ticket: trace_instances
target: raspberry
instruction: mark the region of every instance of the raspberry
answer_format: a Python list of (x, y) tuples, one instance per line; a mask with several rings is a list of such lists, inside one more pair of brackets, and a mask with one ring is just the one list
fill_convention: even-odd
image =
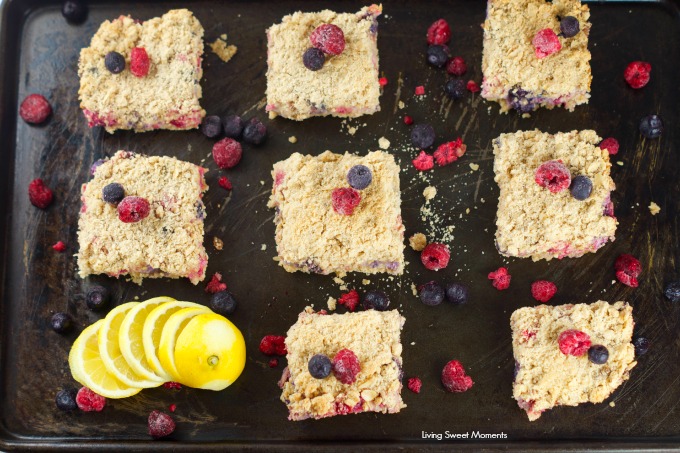
[(511, 280), (511, 276), (505, 267), (500, 267), (498, 270), (488, 273), (488, 279), (493, 280), (492, 284), (496, 289), (500, 290), (504, 290), (508, 288), (510, 284)]
[(31, 94), (23, 100), (20, 106), (19, 113), (22, 119), (28, 123), (33, 124), (39, 124), (43, 122), (48, 118), (52, 111), (51, 107), (46, 98), (38, 94)]
[(355, 310), (360, 300), (358, 292), (354, 290), (349, 291), (349, 292), (342, 294), (338, 300), (338, 304), (345, 305), (348, 310), (353, 311)]
[(417, 394), (420, 393), (421, 387), (422, 387), (422, 383), (421, 379), (417, 377), (412, 377), (414, 378), (409, 378), (407, 384), (408, 389)]
[(55, 251), (60, 252), (61, 252), (65, 251), (66, 247), (66, 246), (63, 241), (59, 241), (52, 246), (52, 247)]
[(535, 54), (537, 58), (541, 59), (546, 57), (561, 50), (561, 44), (558, 37), (552, 29), (547, 28), (537, 32), (532, 41), (532, 43), (535, 49)]
[(170, 381), (163, 384), (163, 387), (167, 389), (178, 390), (182, 389), (182, 385), (176, 382)]
[(175, 429), (175, 423), (171, 416), (163, 412), (155, 410), (150, 413), (148, 420), (148, 434), (156, 439), (170, 435)]
[(457, 360), (453, 360), (448, 362), (442, 370), (441, 379), (442, 383), (448, 392), (461, 393), (466, 391), (471, 388), (474, 384), (471, 378), (466, 373), (461, 363)]
[(361, 369), (359, 361), (354, 352), (348, 349), (340, 349), (335, 356), (332, 361), (333, 372), (336, 378), (341, 382), (348, 385), (354, 383), (358, 374)]
[(641, 61), (633, 61), (628, 65), (624, 71), (624, 77), (629, 86), (635, 89), (639, 89), (647, 85), (650, 79), (651, 66), (649, 63)]
[(177, 404), (170, 404), (169, 408), (170, 412), (175, 412), (177, 406), (175, 405)]
[(106, 403), (106, 398), (95, 393), (87, 387), (81, 387), (77, 393), (76, 398), (76, 403), (78, 407), (83, 411), (89, 412), (94, 411), (98, 412), (102, 411)]
[(540, 280), (532, 283), (531, 287), (531, 291), (532, 295), (536, 300), (544, 303), (549, 301), (553, 297), (557, 291), (556, 285), (552, 282), (544, 280)]
[(419, 155), (412, 161), (416, 169), (420, 171), (424, 171), (431, 170), (434, 166), (434, 160), (433, 156), (428, 154), (424, 151), (421, 151)]
[(278, 359), (276, 358), (272, 358), (269, 362), (269, 367), (272, 368), (276, 368), (278, 365)]
[(481, 91), (481, 89), (477, 83), (472, 80), (469, 80), (466, 86), (467, 90), (473, 93), (476, 93)]
[(616, 259), (615, 264), (616, 278), (622, 283), (633, 288), (638, 287), (638, 281), (637, 279), (642, 271), (640, 261), (633, 256), (628, 254), (622, 254)]
[(439, 243), (430, 243), (425, 247), (421, 253), (421, 260), (423, 264), (427, 269), (437, 271), (446, 268), (449, 262), (450, 256), (449, 246)]
[(606, 150), (608, 151), (610, 155), (615, 155), (618, 153), (619, 149), (619, 143), (616, 138), (610, 137), (605, 139), (601, 142), (599, 146), (602, 150)]
[(331, 55), (339, 55), (345, 50), (345, 39), (343, 31), (338, 26), (331, 24), (322, 24), (313, 31), (310, 36), (310, 40), (313, 46), (321, 50), (325, 53)]
[(576, 330), (566, 330), (559, 335), (558, 342), (560, 351), (565, 355), (582, 356), (587, 352), (591, 345), (590, 337), (584, 332)]
[(132, 49), (130, 56), (130, 72), (137, 77), (145, 77), (149, 72), (150, 65), (150, 61), (147, 53), (144, 47), (136, 47)]
[(242, 155), (242, 149), (241, 144), (232, 138), (227, 137), (220, 140), (213, 145), (212, 153), (215, 163), (222, 169), (229, 169), (234, 167), (240, 162)]
[(431, 24), (432, 25), (428, 28), (427, 35), (427, 40), (428, 44), (433, 45), (442, 45), (448, 43), (451, 38), (451, 30), (449, 25), (446, 20), (440, 19)]
[(218, 179), (218, 184), (223, 188), (230, 191), (233, 187), (231, 181), (225, 176), (223, 176)]
[(223, 291), (227, 291), (227, 284), (222, 282), (222, 275), (218, 272), (216, 272), (211, 279), (207, 284), (205, 290), (208, 293), (214, 294)]
[(118, 216), (121, 221), (125, 223), (132, 223), (140, 221), (147, 217), (150, 211), (150, 206), (148, 201), (142, 197), (130, 196), (126, 196), (119, 204), (117, 208)]
[(568, 168), (563, 164), (561, 160), (554, 160), (543, 163), (539, 166), (535, 173), (535, 182), (542, 187), (547, 187), (550, 192), (554, 194), (566, 189), (571, 185), (571, 176)]
[(457, 56), (450, 59), (446, 65), (446, 69), (448, 73), (457, 76), (461, 76), (467, 72), (467, 66), (463, 58)]
[(267, 355), (275, 355), (282, 356), (287, 354), (287, 351), (285, 343), (285, 336), (265, 335), (267, 336), (263, 337), (260, 343), (259, 348), (261, 352)]
[(379, 79), (379, 85), (382, 87), (386, 86), (388, 83), (388, 79), (384, 77), (380, 78)]
[(53, 199), (53, 194), (52, 190), (47, 187), (42, 180), (38, 178), (33, 180), (29, 185), (28, 189), (29, 199), (32, 204), (37, 207), (41, 209), (45, 209), (52, 203)]
[(339, 188), (333, 190), (331, 197), (333, 208), (336, 213), (343, 215), (352, 215), (355, 209), (359, 204), (361, 200), (361, 195), (357, 190), (350, 188)]
[(404, 124), (409, 125), (413, 124), (414, 121), (412, 117), (407, 115), (403, 118)]
[(425, 94), (425, 90), (424, 86), (420, 85), (422, 86), (417, 86), (415, 89), (415, 95), (423, 95)]
[(454, 162), (465, 154), (466, 150), (466, 145), (462, 143), (461, 137), (453, 141), (440, 145), (434, 153), (434, 157), (438, 165), (445, 166)]

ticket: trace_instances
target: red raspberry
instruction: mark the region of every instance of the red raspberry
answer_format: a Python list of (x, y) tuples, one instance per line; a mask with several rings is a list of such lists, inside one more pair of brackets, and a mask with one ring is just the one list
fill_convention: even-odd
[(176, 382), (170, 381), (163, 384), (164, 389), (165, 388), (168, 389), (178, 390), (182, 388), (182, 385)]
[(29, 185), (28, 189), (29, 199), (32, 204), (37, 207), (41, 209), (45, 209), (52, 203), (53, 199), (53, 194), (52, 190), (47, 187), (42, 180), (38, 178), (33, 180)]
[(599, 146), (602, 150), (606, 150), (608, 151), (610, 155), (615, 155), (618, 153), (619, 149), (619, 143), (616, 138), (610, 137), (605, 139), (601, 142)]
[(384, 77), (380, 78), (379, 79), (379, 85), (382, 87), (386, 86), (388, 83), (388, 79)]
[(227, 137), (220, 140), (213, 145), (212, 153), (215, 163), (222, 169), (227, 169), (232, 168), (240, 162), (242, 155), (242, 148), (240, 143), (231, 138)]
[(86, 387), (81, 387), (77, 393), (76, 398), (76, 403), (80, 410), (88, 412), (93, 411), (99, 412), (102, 411), (106, 403), (106, 398), (93, 392), (93, 391)]
[(357, 376), (361, 369), (359, 361), (354, 352), (348, 349), (340, 349), (332, 360), (332, 367), (334, 375), (339, 381), (345, 384), (351, 384), (355, 382)]
[(649, 63), (641, 61), (633, 61), (628, 65), (624, 71), (624, 77), (629, 86), (635, 89), (643, 88), (649, 82), (650, 78), (651, 66)]
[(622, 283), (633, 288), (638, 287), (638, 278), (642, 270), (640, 261), (633, 256), (628, 254), (622, 254), (616, 259), (615, 264), (616, 278)]
[(338, 26), (331, 24), (322, 24), (313, 31), (310, 36), (310, 40), (313, 46), (321, 50), (328, 55), (339, 55), (344, 51), (345, 45), (345, 39), (343, 31)]
[(504, 290), (508, 288), (510, 284), (511, 280), (511, 276), (508, 271), (505, 267), (500, 267), (498, 270), (488, 273), (488, 279), (493, 280), (492, 284), (496, 289), (500, 290)]
[(420, 171), (424, 171), (431, 170), (434, 166), (434, 160), (433, 156), (428, 154), (424, 151), (421, 151), (419, 155), (412, 161), (415, 168)]
[(556, 285), (552, 282), (544, 280), (540, 280), (532, 283), (531, 287), (531, 291), (532, 295), (536, 300), (544, 303), (549, 301), (553, 297), (557, 291)]
[(425, 94), (425, 90), (424, 86), (420, 85), (422, 86), (417, 86), (415, 89), (415, 95), (423, 95)]
[(148, 420), (148, 434), (157, 439), (170, 435), (174, 431), (176, 426), (174, 421), (171, 416), (163, 412), (155, 410), (150, 413)]
[(170, 412), (173, 412), (174, 413), (176, 409), (176, 404), (171, 404), (169, 407)]
[(437, 271), (446, 268), (449, 262), (450, 256), (449, 246), (439, 243), (430, 243), (421, 251), (421, 261), (427, 269)]
[(127, 196), (118, 204), (117, 209), (119, 219), (125, 223), (134, 223), (142, 220), (148, 216), (150, 211), (150, 206), (148, 201), (141, 197), (131, 196)]
[(554, 194), (566, 189), (568, 189), (571, 183), (571, 176), (568, 168), (563, 164), (561, 160), (553, 160), (541, 164), (537, 169), (535, 173), (535, 182), (542, 187), (547, 187), (550, 192)]
[(58, 252), (62, 252), (66, 250), (66, 246), (63, 241), (59, 241), (52, 246), (52, 247), (54, 250)]
[(331, 195), (332, 205), (335, 212), (342, 215), (352, 215), (355, 209), (359, 204), (361, 200), (361, 196), (359, 192), (352, 188), (337, 188), (339, 189), (334, 189)]
[(456, 56), (458, 57), (454, 57), (447, 62), (446, 68), (447, 72), (453, 75), (457, 76), (461, 76), (466, 73), (467, 69), (467, 65), (462, 57)]
[(478, 84), (474, 81), (473, 80), (469, 80), (466, 86), (467, 90), (473, 93), (476, 93), (481, 91), (481, 89)]
[(22, 101), (19, 112), (21, 118), (28, 123), (33, 124), (39, 124), (45, 121), (52, 112), (51, 107), (46, 98), (39, 94), (31, 94)]
[(150, 61), (147, 53), (144, 47), (136, 47), (132, 49), (130, 57), (130, 72), (137, 77), (145, 77), (149, 72), (150, 65)]
[(532, 43), (535, 49), (535, 54), (537, 58), (541, 59), (546, 57), (561, 50), (561, 44), (558, 37), (552, 29), (547, 28), (537, 32), (532, 41)]
[(260, 343), (259, 348), (261, 352), (267, 355), (274, 355), (283, 356), (287, 354), (287, 351), (285, 343), (285, 336), (265, 335), (267, 336), (263, 337)]
[(451, 38), (451, 30), (449, 25), (446, 20), (440, 19), (431, 24), (432, 25), (428, 28), (427, 35), (427, 40), (428, 44), (433, 45), (442, 45), (448, 43)]
[(587, 352), (591, 345), (590, 337), (584, 332), (577, 330), (566, 330), (559, 335), (558, 342), (560, 351), (565, 355), (582, 356)]
[(461, 363), (455, 359), (446, 364), (442, 371), (441, 378), (442, 383), (448, 392), (461, 393), (466, 391), (471, 388), (474, 384), (471, 378), (466, 373)]
[(412, 117), (407, 115), (403, 118), (404, 124), (409, 125), (413, 124), (414, 121)]
[(417, 394), (420, 393), (421, 388), (422, 386), (422, 382), (420, 378), (416, 377), (412, 378), (409, 378), (407, 384), (408, 389)]
[(338, 300), (338, 304), (345, 305), (348, 310), (353, 311), (355, 310), (360, 300), (358, 292), (356, 290), (352, 290), (348, 292), (343, 294)]
[(278, 359), (276, 358), (272, 358), (269, 362), (269, 367), (272, 368), (276, 368), (278, 365)]
[(211, 279), (207, 284), (205, 290), (208, 293), (214, 294), (218, 292), (227, 290), (227, 284), (222, 282), (222, 276), (219, 272), (215, 272)]
[(223, 176), (218, 179), (218, 184), (223, 188), (226, 190), (232, 190), (233, 187), (231, 181), (225, 176)]
[(434, 157), (438, 165), (445, 166), (454, 162), (465, 154), (466, 150), (466, 145), (462, 143), (461, 137), (457, 139), (457, 140), (445, 143), (439, 146), (434, 153)]

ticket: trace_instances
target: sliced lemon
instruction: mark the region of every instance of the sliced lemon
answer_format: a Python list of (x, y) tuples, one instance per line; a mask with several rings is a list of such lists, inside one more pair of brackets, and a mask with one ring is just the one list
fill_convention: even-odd
[(119, 330), (119, 342), (121, 353), (134, 372), (138, 375), (148, 380), (162, 383), (166, 380), (155, 373), (148, 363), (145, 356), (143, 341), (143, 329), (145, 321), (152, 310), (166, 302), (171, 302), (176, 300), (170, 297), (163, 296), (150, 299), (140, 303), (129, 310), (124, 318)]
[(246, 351), (244, 338), (238, 327), (222, 316), (214, 313), (198, 314), (190, 320), (179, 334), (174, 348), (176, 370), (180, 377), (183, 384), (191, 387), (219, 391), (231, 385), (240, 375), (244, 369), (246, 358)]
[(182, 383), (182, 379), (176, 368), (175, 361), (175, 344), (178, 337), (182, 331), (192, 318), (198, 315), (211, 312), (207, 307), (192, 307), (182, 309), (171, 315), (165, 324), (162, 332), (158, 352), (158, 357), (165, 370), (172, 376), (173, 380)]
[(141, 389), (128, 386), (109, 373), (100, 357), (98, 341), (98, 332), (105, 320), (99, 320), (85, 329), (75, 341), (69, 353), (69, 365), (73, 378), (82, 385), (102, 396), (115, 399), (128, 397), (137, 394)]

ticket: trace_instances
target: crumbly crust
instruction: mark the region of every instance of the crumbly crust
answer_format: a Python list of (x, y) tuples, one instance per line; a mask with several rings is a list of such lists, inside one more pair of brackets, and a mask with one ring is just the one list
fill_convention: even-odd
[[(631, 341), (634, 324), (631, 307), (627, 303), (619, 301), (611, 305), (603, 300), (590, 304), (571, 304), (559, 306), (542, 305), (518, 309), (512, 315), (510, 320), (517, 373), (513, 386), (513, 395), (520, 407), (526, 411), (530, 421), (538, 419), (542, 412), (558, 405), (575, 406), (583, 402), (601, 403), (628, 378), (630, 370), (635, 366), (634, 347)], [(609, 359), (604, 365), (596, 365), (589, 361), (587, 354), (578, 357), (564, 354), (559, 350), (558, 337), (564, 330), (578, 329), (589, 335), (593, 345), (603, 345), (608, 349)]]
[[(103, 23), (93, 37), (90, 46), (81, 50), (78, 71), (80, 79), (79, 98), (81, 102), (80, 106), (88, 120), (90, 127), (102, 125), (110, 133), (120, 129), (132, 129), (136, 131), (159, 129), (185, 130), (198, 127), (206, 113), (199, 104), (202, 92), (199, 82), (202, 76), (201, 57), (203, 53), (203, 27), (188, 9), (170, 10), (164, 16), (141, 23), (126, 15)], [(130, 54), (133, 47), (144, 47), (151, 61), (149, 75), (140, 78), (133, 75), (130, 70)], [(105, 56), (110, 51), (117, 51), (126, 58), (126, 69), (117, 75), (107, 70), (104, 62)]]
[[(604, 212), (610, 203), (610, 192), (616, 188), (610, 176), (610, 164), (608, 152), (596, 146), (601, 140), (594, 131), (589, 130), (550, 134), (535, 130), (504, 134), (493, 141), (495, 159), (494, 163), (495, 179), (500, 189), (497, 217), (496, 245), (500, 253), (507, 256), (530, 257), (534, 260), (581, 256), (586, 253), (594, 252), (609, 241), (614, 241), (617, 219)], [(573, 197), (568, 189), (555, 194), (537, 184), (534, 179), (536, 169), (543, 163), (551, 160), (561, 160), (570, 170), (572, 176), (587, 175), (593, 183), (592, 195), (587, 199), (581, 202)]]
[[(559, 104), (572, 111), (576, 105), (588, 103), (592, 78), (590, 65), (591, 55), (588, 49), (588, 37), (591, 25), (588, 21), (590, 14), (588, 6), (577, 0), (554, 0), (550, 2), (543, 0), (488, 0), (487, 17), (483, 25), (484, 31), (482, 63), (483, 79), (481, 95), (486, 99), (499, 102), (502, 112), (506, 112), (511, 108), (507, 100), (509, 91), (517, 86), (527, 91), (535, 104), (550, 109)], [(579, 20), (581, 31), (572, 38), (559, 37), (562, 47), (561, 51), (541, 59), (536, 57), (532, 39), (539, 30), (549, 28), (559, 35), (560, 29), (558, 17), (573, 16)]]
[[(406, 319), (396, 310), (382, 312), (371, 310), (353, 313), (325, 315), (315, 312), (308, 307), (289, 330), (286, 339), (288, 367), (283, 371), (281, 400), (288, 406), (290, 420), (316, 419), (349, 413), (368, 412), (396, 413), (406, 406), (401, 399), (401, 388), (402, 368), (400, 332)], [(324, 379), (313, 378), (308, 369), (309, 359), (316, 354), (324, 354), (332, 359), (340, 349), (349, 349), (355, 353), (360, 362), (361, 370), (353, 384), (343, 384), (332, 374)]]
[[(119, 150), (112, 158), (98, 166), (91, 181), (82, 186), (82, 207), (80, 212), (78, 237), (80, 250), (78, 256), (79, 274), (81, 278), (94, 274), (107, 274), (111, 276), (129, 275), (135, 283), (141, 284), (143, 278), (186, 277), (195, 285), (204, 279), (208, 258), (203, 244), (205, 211), (201, 198), (208, 188), (203, 177), (207, 169), (169, 157), (147, 156)], [(126, 196), (139, 196), (147, 199), (151, 206), (150, 215), (137, 223), (125, 223), (119, 220), (116, 206), (102, 200), (102, 190), (105, 186), (116, 181), (124, 187)]]
[[(272, 173), (274, 181), (269, 207), (275, 208), (276, 240), (279, 264), (290, 272), (299, 271), (325, 274), (351, 272), (402, 274), (404, 265), (403, 245), (404, 229), (401, 217), (401, 201), (399, 181), (399, 169), (392, 155), (381, 151), (371, 152), (362, 157), (347, 153), (342, 155), (327, 151), (318, 156), (295, 154), (275, 164)], [(335, 188), (349, 187), (346, 176), (349, 169), (359, 163), (371, 169), (373, 177), (372, 183), (361, 192), (361, 202), (351, 215), (342, 215), (334, 212), (330, 195)]]
[[(357, 117), (379, 111), (380, 87), (378, 81), (377, 16), (382, 13), (382, 5), (373, 5), (363, 8), (355, 14), (334, 12), (329, 10), (313, 13), (298, 12), (284, 17), (281, 23), (273, 25), (267, 30), (268, 47), (267, 100), (266, 110), (270, 112), (270, 118), (279, 115), (289, 119), (300, 120), (315, 116)], [(327, 58), (324, 67), (316, 72), (304, 67), (302, 55), (311, 45), (309, 37), (314, 29), (324, 23), (335, 24), (343, 30), (346, 42), (343, 54)]]

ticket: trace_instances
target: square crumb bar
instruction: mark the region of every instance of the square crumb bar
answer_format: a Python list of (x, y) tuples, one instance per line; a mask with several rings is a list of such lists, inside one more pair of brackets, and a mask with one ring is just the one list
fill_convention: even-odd
[[(353, 272), (402, 274), (404, 266), (404, 227), (402, 223), (399, 175), (400, 170), (392, 155), (381, 151), (371, 152), (362, 157), (346, 153), (341, 155), (327, 151), (318, 156), (296, 154), (275, 164), (272, 173), (274, 184), (268, 207), (275, 208), (276, 240), (279, 264), (290, 272), (300, 271), (321, 274)], [(334, 189), (348, 187), (347, 174), (350, 168), (360, 164), (366, 166), (371, 170), (373, 179), (370, 185), (360, 192), (362, 199), (352, 215), (340, 215), (334, 211), (331, 196)]]
[[(406, 319), (396, 310), (382, 312), (373, 310), (352, 313), (327, 315), (321, 312), (317, 313), (308, 307), (289, 330), (286, 337), (287, 359), (288, 364), (279, 383), (283, 391), (281, 399), (289, 408), (289, 420), (317, 419), (339, 415), (364, 412), (397, 413), (405, 406), (401, 397), (402, 362), (400, 332)], [(308, 369), (309, 360), (316, 354), (324, 354), (332, 360), (336, 353), (343, 349), (349, 349), (358, 357), (360, 370), (353, 384), (343, 384), (332, 373), (324, 379), (313, 378)]]
[[(496, 223), (496, 245), (500, 253), (507, 256), (530, 257), (534, 260), (582, 256), (583, 254), (596, 251), (609, 241), (613, 241), (617, 224), (610, 195), (616, 186), (610, 176), (610, 164), (608, 152), (596, 146), (601, 140), (594, 131), (589, 130), (550, 134), (535, 130), (504, 134), (493, 141), (495, 180), (501, 188)], [(581, 202), (572, 196), (569, 189), (556, 193), (538, 185), (534, 179), (536, 170), (542, 163), (560, 159), (570, 171), (572, 179), (578, 175), (585, 175), (593, 182), (592, 194)]]
[[(199, 82), (202, 76), (203, 28), (197, 19), (186, 9), (170, 10), (161, 17), (141, 22), (126, 16), (102, 23), (92, 39), (90, 46), (81, 50), (78, 69), (80, 80), (79, 98), (89, 126), (102, 126), (111, 133), (119, 129), (132, 129), (136, 131), (145, 131), (157, 129), (185, 130), (198, 127), (206, 113), (199, 104), (202, 93)], [(130, 54), (134, 47), (144, 47), (150, 60), (149, 74), (143, 77), (136, 77), (130, 70)], [(120, 53), (126, 60), (126, 68), (116, 75), (105, 67), (105, 56), (112, 51)]]
[[(634, 347), (631, 341), (634, 324), (631, 307), (625, 302), (608, 303), (603, 300), (590, 304), (571, 304), (559, 306), (543, 305), (518, 309), (511, 316), (512, 339), (516, 374), (513, 386), (513, 395), (521, 409), (525, 410), (530, 421), (538, 419), (542, 412), (559, 405), (572, 406), (587, 402), (598, 403), (603, 401), (628, 378), (630, 370), (635, 366)], [(558, 339), (562, 332), (573, 329), (586, 333), (589, 337), (592, 345), (602, 345), (608, 349), (608, 360), (603, 364), (595, 364), (590, 361), (587, 353), (581, 356), (566, 355), (560, 351)]]
[[(590, 65), (591, 55), (588, 49), (588, 37), (591, 25), (588, 21), (590, 15), (588, 7), (575, 0), (488, 0), (487, 17), (483, 25), (484, 30), (482, 64), (483, 78), (481, 95), (486, 99), (498, 102), (503, 113), (513, 108), (523, 113), (528, 113), (539, 107), (551, 109), (556, 106), (563, 106), (572, 112), (576, 105), (588, 103), (592, 78)], [(560, 35), (560, 18), (574, 16), (579, 21), (580, 30), (575, 36), (568, 38), (559, 35), (561, 50), (544, 58), (537, 58), (532, 40), (538, 31), (549, 29)]]
[[(78, 258), (79, 274), (81, 278), (94, 274), (106, 274), (113, 277), (129, 275), (135, 283), (141, 284), (143, 278), (188, 278), (194, 285), (204, 279), (208, 258), (203, 244), (205, 211), (202, 199), (203, 193), (208, 189), (204, 178), (205, 168), (170, 157), (145, 156), (126, 151), (118, 151), (112, 158), (92, 167), (93, 179), (82, 186), (82, 204), (78, 226), (79, 253)], [(144, 197), (150, 203), (150, 213), (146, 218), (134, 223), (125, 223), (119, 219), (116, 205), (103, 201), (102, 189), (110, 183), (117, 183), (123, 186), (126, 196)]]
[[(315, 13), (298, 12), (284, 17), (281, 23), (273, 25), (267, 30), (268, 49), (267, 102), (266, 109), (272, 119), (278, 115), (289, 119), (300, 120), (315, 116), (356, 117), (377, 112), (380, 108), (379, 101), (380, 92), (378, 66), (377, 32), (378, 28), (377, 17), (382, 13), (382, 7), (377, 4), (362, 8), (358, 13), (338, 13), (328, 10)], [(311, 47), (310, 33), (321, 24), (333, 24), (342, 29), (346, 42), (345, 50), (339, 55), (327, 58), (323, 67), (317, 71), (308, 70), (303, 63), (303, 53)]]

